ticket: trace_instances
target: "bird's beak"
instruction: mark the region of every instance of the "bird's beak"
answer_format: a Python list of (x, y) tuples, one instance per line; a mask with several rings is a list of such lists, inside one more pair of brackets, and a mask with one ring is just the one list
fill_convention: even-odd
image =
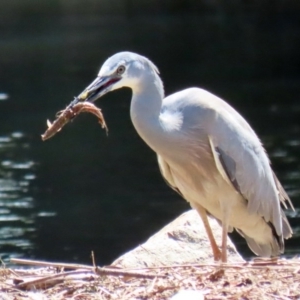
[(76, 102), (85, 101), (93, 102), (95, 101), (105, 94), (109, 92), (114, 84), (115, 83), (121, 79), (121, 78), (114, 75), (112, 76), (107, 76), (103, 77), (99, 76), (76, 98), (75, 97)]

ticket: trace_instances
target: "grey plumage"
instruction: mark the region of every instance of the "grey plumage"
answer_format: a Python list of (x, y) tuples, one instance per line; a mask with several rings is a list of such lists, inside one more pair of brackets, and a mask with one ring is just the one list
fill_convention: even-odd
[[(284, 239), (291, 237), (292, 230), (280, 206), (281, 201), (284, 206), (286, 200), (293, 209), (291, 201), (273, 172), (267, 155), (258, 137), (242, 116), (227, 103), (218, 97), (200, 88), (189, 88), (164, 98), (163, 84), (154, 64), (144, 57), (130, 52), (121, 52), (109, 58), (103, 65), (95, 81), (79, 95), (78, 99), (82, 101), (94, 101), (109, 91), (126, 86), (132, 89), (132, 96), (130, 112), (132, 121), (137, 131), (144, 141), (156, 152), (161, 173), (169, 185), (191, 204), (199, 213), (204, 223), (213, 251), (215, 260), (222, 258), (223, 263), (227, 261), (226, 250), (226, 243), (227, 232), (235, 228), (246, 240), (251, 250), (257, 255), (270, 257), (280, 255), (284, 250)], [(207, 214), (213, 215), (223, 226), (222, 254), (217, 247), (207, 221)]]

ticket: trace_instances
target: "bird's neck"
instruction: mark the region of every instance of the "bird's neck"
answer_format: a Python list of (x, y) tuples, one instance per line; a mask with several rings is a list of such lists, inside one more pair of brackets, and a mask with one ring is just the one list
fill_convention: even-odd
[(156, 150), (155, 146), (159, 143), (158, 139), (162, 137), (163, 131), (159, 121), (159, 116), (161, 111), (162, 103), (164, 96), (163, 84), (157, 74), (156, 78), (150, 78), (147, 80), (143, 80), (144, 84), (138, 86), (138, 89), (132, 89), (132, 97), (130, 110), (131, 118), (135, 128), (144, 141), (153, 149)]

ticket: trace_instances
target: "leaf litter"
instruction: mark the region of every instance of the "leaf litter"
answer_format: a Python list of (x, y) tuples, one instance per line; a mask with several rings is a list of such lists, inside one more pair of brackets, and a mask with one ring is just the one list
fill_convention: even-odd
[(216, 263), (165, 266), (139, 269), (121, 269), (114, 266), (107, 266), (102, 268), (95, 266), (94, 261), (92, 266), (73, 264), (56, 263), (16, 259), (12, 259), (12, 263), (32, 265), (31, 269), (13, 269), (2, 267), (0, 271), (0, 299), (10, 300), (15, 299), (20, 300), (37, 299), (29, 297), (33, 293), (41, 299), (53, 299), (96, 300), (117, 299), (162, 300), (169, 299), (178, 292), (184, 290), (194, 290), (201, 291), (205, 299), (239, 299), (250, 300), (255, 299), (266, 300), (280, 299), (284, 300), (291, 299), (300, 299), (300, 258), (291, 259), (262, 259), (249, 262), (220, 264)]

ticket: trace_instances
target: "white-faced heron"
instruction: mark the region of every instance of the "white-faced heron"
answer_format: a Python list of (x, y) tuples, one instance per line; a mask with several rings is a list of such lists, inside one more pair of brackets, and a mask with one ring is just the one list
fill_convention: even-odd
[[(286, 208), (285, 200), (293, 208), (291, 201), (272, 170), (266, 153), (257, 135), (241, 115), (225, 101), (203, 89), (197, 88), (188, 88), (164, 98), (164, 89), (157, 67), (147, 58), (131, 52), (120, 52), (107, 59), (101, 68), (97, 77), (78, 97), (77, 101), (94, 101), (110, 91), (124, 87), (132, 88), (132, 97), (130, 111), (131, 118), (135, 128), (144, 141), (156, 152), (161, 172), (167, 183), (197, 210), (202, 219), (212, 248), (215, 260), (227, 261), (227, 234), (235, 228), (246, 240), (250, 248), (255, 254), (265, 257), (276, 256), (284, 252), (284, 239), (291, 237), (292, 230), (284, 213), (281, 208), (281, 204)], [(218, 248), (208, 221), (207, 215), (211, 215), (222, 224), (222, 252)]]

